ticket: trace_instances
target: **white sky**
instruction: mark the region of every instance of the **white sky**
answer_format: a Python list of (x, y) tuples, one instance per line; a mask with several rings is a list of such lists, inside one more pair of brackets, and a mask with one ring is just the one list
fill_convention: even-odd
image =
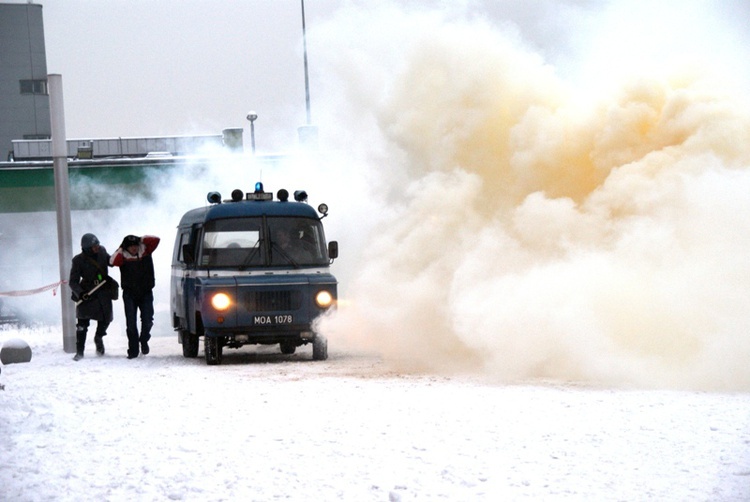
[[(196, 1), (122, 2), (64, 1), (44, 2), (44, 18), (49, 72), (63, 75), (68, 137), (145, 136), (191, 133), (215, 134), (227, 127), (247, 127), (246, 112), (254, 109), (259, 115), (256, 130), (259, 145), (268, 145), (277, 129), (282, 136), (280, 142), (293, 140), (295, 128), (305, 122), (305, 108), (300, 3), (293, 1), (226, 1), (218, 3)], [(308, 24), (329, 12), (335, 1), (312, 2), (308, 10)]]

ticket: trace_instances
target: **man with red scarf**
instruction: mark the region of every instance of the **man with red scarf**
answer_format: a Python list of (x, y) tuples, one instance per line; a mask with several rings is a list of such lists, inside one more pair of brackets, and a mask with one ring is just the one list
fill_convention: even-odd
[[(160, 237), (146, 235), (142, 237), (128, 235), (123, 240), (122, 244), (110, 258), (110, 265), (114, 267), (120, 267), (122, 295), (126, 320), (126, 331), (128, 339), (128, 359), (138, 358), (140, 345), (140, 352), (144, 355), (149, 354), (149, 344), (154, 313), (153, 300), (153, 289), (155, 285), (155, 278), (152, 254), (160, 242)], [(139, 334), (137, 319), (139, 310), (141, 323)]]

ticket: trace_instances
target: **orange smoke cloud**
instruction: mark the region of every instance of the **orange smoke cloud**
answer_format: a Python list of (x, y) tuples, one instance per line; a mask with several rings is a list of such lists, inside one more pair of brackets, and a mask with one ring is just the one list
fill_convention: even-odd
[[(643, 76), (628, 80), (609, 98), (584, 101), (539, 56), (484, 22), (445, 22), (440, 16), (389, 10), (382, 20), (370, 12), (364, 25), (349, 11), (347, 20), (359, 29), (359, 45), (350, 49), (352, 60), (389, 61), (388, 72), (381, 67), (368, 82), (336, 55), (329, 62), (345, 97), (352, 102), (350, 118), (337, 107), (339, 123), (357, 119), (368, 141), (355, 144), (365, 176), (378, 180), (385, 210), (371, 226), (360, 225), (361, 250), (351, 276), (341, 277), (351, 303), (321, 323), (321, 329), (339, 344), (377, 350), (395, 364), (430, 371), (476, 371), (509, 381), (537, 378), (584, 381), (596, 384), (750, 390), (750, 317), (750, 264), (746, 258), (750, 227), (750, 116), (740, 102), (717, 86), (720, 75)], [(379, 21), (393, 23), (394, 16), (410, 27), (385, 46), (376, 43)], [(369, 53), (395, 49), (399, 51), (376, 57)]]

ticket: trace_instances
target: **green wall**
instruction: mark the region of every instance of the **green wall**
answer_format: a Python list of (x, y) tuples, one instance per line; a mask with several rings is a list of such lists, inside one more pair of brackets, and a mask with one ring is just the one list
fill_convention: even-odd
[[(108, 162), (104, 161), (70, 161), (68, 166), (71, 210), (118, 208), (135, 197), (151, 198), (159, 184), (167, 183), (168, 175), (176, 171), (205, 166), (208, 160), (198, 161), (191, 159), (171, 158), (167, 159), (121, 159)], [(54, 184), (54, 174), (52, 162), (30, 162), (0, 163), (0, 213), (54, 211), (56, 206)]]

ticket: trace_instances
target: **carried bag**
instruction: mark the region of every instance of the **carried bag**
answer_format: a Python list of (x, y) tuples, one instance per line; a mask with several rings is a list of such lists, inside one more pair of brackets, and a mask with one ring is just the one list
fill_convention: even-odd
[[(112, 276), (106, 275), (104, 280), (108, 283), (103, 286), (104, 291), (109, 295), (110, 299), (114, 301), (119, 299), (119, 284)], [(87, 257), (96, 267), (100, 272), (103, 272), (100, 266), (97, 261), (89, 257)]]
[(114, 300), (119, 300), (119, 289), (120, 287), (118, 282), (112, 277), (108, 275), (107, 280), (108, 283), (106, 287), (111, 299)]

